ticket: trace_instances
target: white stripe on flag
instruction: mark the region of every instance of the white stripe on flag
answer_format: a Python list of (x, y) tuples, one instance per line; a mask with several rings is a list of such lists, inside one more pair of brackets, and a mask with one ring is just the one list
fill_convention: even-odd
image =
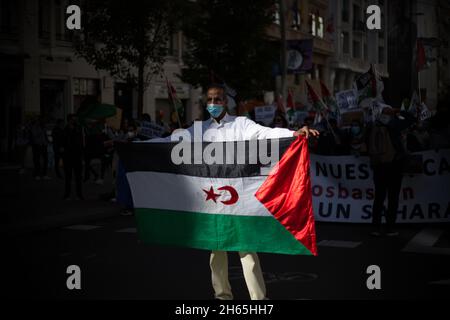
[[(134, 204), (136, 208), (147, 208), (202, 213), (235, 215), (242, 216), (273, 216), (254, 196), (254, 195), (265, 179), (264, 176), (227, 179), (221, 178), (197, 177), (165, 173), (149, 172), (130, 172), (127, 176), (132, 191)], [(229, 206), (221, 202), (230, 200), (231, 196), (230, 192), (225, 190), (219, 191), (218, 188), (229, 186), (235, 189), (239, 197), (238, 202)], [(216, 202), (210, 199), (206, 201), (207, 196), (204, 190), (210, 190), (211, 186), (217, 195)]]

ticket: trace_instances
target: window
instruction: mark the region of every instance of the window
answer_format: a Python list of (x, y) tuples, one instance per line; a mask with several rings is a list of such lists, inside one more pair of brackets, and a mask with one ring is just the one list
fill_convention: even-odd
[(279, 14), (280, 8), (278, 3), (276, 3), (274, 7), (273, 18), (274, 19), (274, 23), (280, 25), (280, 16)]
[(343, 0), (342, 5), (342, 21), (347, 22), (349, 22), (349, 0)]
[(321, 38), (325, 37), (324, 36), (324, 23), (323, 18), (319, 16), (318, 19), (318, 23), (317, 36)]
[(356, 31), (363, 31), (365, 30), (365, 26), (362, 20), (361, 7), (357, 5), (353, 5), (353, 29)]
[(379, 47), (378, 52), (378, 59), (380, 64), (384, 64), (385, 62), (385, 52), (384, 47)]
[(318, 10), (316, 14), (312, 13), (310, 13), (310, 33), (314, 36), (316, 36), (322, 38), (324, 37), (324, 21), (323, 17), (321, 17), (319, 12)]
[(167, 45), (168, 50), (167, 54), (170, 56), (178, 57), (179, 46), (178, 37), (178, 33), (172, 33), (168, 40), (168, 47)]
[(348, 32), (342, 32), (341, 36), (342, 40), (342, 51), (344, 54), (348, 54), (350, 53), (349, 44), (349, 36)]
[(0, 0), (0, 32), (9, 34), (18, 32), (18, 7), (17, 9), (18, 2), (13, 0)]
[(361, 43), (358, 41), (353, 41), (353, 58), (354, 58), (358, 59), (361, 58)]
[[(67, 0), (55, 0), (54, 5), (55, 32), (56, 39), (59, 40), (67, 41), (71, 41), (73, 33), (66, 27), (66, 9), (69, 4)], [(76, 4), (73, 0), (71, 4)]]
[(298, 9), (294, 10), (295, 8), (292, 11), (292, 23), (291, 28), (294, 30), (300, 30), (301, 22), (301, 15), (299, 10)]
[(49, 1), (47, 0), (40, 0), (39, 2), (38, 17), (38, 27), (39, 37), (42, 39), (49, 39), (50, 37), (50, 14), (49, 16), (50, 8)]
[(316, 36), (317, 32), (316, 31), (316, 15), (314, 14), (310, 14), (310, 23), (311, 27), (310, 31), (313, 36)]
[(100, 93), (99, 79), (93, 79), (73, 78), (73, 91), (74, 111), (78, 110), (82, 102), (88, 97), (93, 97), (98, 98), (101, 92)]

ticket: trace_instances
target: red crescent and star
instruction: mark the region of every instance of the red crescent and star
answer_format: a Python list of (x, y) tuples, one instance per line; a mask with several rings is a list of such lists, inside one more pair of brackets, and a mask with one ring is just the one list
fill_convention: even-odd
[[(217, 189), (220, 191), (227, 191), (230, 195), (231, 196), (229, 200), (223, 201), (219, 201), (221, 202), (225, 205), (232, 205), (238, 202), (239, 196), (235, 188), (234, 188), (230, 186), (225, 186)], [(211, 186), (209, 190), (202, 189), (206, 193), (206, 197), (205, 201), (213, 200), (216, 204), (217, 203), (217, 199), (222, 195), (220, 194), (215, 193), (214, 188)]]

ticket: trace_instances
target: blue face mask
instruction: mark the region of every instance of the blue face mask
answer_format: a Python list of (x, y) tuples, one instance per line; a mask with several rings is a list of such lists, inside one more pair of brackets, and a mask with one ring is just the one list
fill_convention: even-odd
[(207, 106), (207, 110), (213, 118), (217, 118), (222, 114), (224, 110), (224, 106), (223, 105), (213, 104), (208, 104)]
[(351, 133), (355, 136), (359, 135), (361, 132), (361, 131), (360, 127), (356, 126), (352, 126), (354, 127), (351, 127)]

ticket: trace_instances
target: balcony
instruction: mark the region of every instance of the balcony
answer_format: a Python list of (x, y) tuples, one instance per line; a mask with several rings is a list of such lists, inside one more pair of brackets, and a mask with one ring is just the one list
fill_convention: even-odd
[(361, 20), (354, 20), (353, 23), (353, 32), (364, 34), (366, 31), (366, 27), (365, 23)]

